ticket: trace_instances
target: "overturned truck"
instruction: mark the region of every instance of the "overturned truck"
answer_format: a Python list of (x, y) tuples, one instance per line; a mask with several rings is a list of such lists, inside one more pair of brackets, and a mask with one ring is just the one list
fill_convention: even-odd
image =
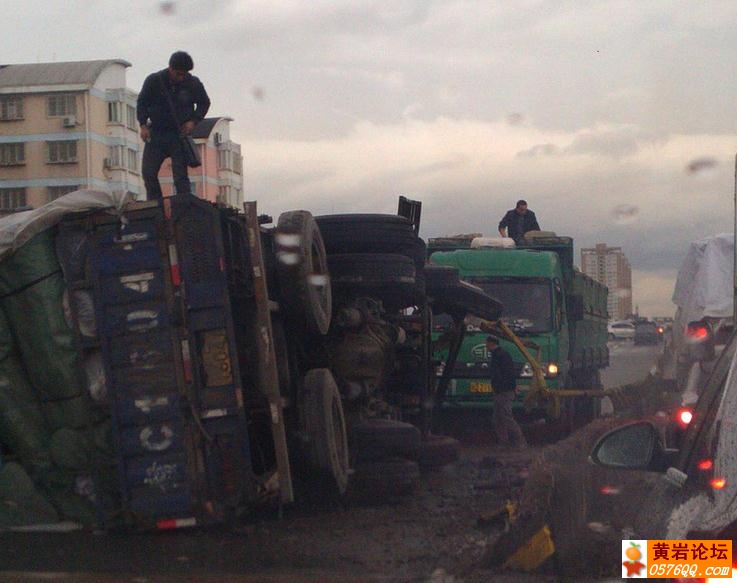
[(420, 204), (401, 197), (398, 215), (332, 215), (317, 218), (302, 210), (283, 213), (273, 227), (270, 218), (257, 215), (255, 203), (245, 203), (244, 212), (214, 205), (191, 196), (175, 196), (160, 202), (131, 203), (102, 193), (78, 191), (37, 209), (0, 220), (0, 452), (17, 484), (32, 485), (38, 502), (30, 514), (0, 517), (6, 525), (65, 518), (96, 525), (172, 528), (230, 520), (265, 500), (288, 504), (307, 489), (337, 496), (402, 494), (412, 490), (419, 476), (419, 463), (441, 464), (457, 456), (457, 443), (428, 431), (435, 381), (429, 364), (432, 309), (424, 281), (425, 243), (418, 237)]

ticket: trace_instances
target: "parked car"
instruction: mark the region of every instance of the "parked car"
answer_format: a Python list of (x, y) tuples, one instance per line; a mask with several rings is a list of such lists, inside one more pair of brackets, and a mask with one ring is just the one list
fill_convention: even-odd
[(633, 339), (635, 335), (635, 326), (632, 322), (626, 321), (616, 321), (608, 324), (608, 336), (610, 340), (620, 340)]
[(635, 324), (634, 341), (634, 345), (651, 344), (658, 344), (662, 338), (662, 330), (664, 329), (658, 327), (657, 324), (651, 321), (639, 321)]
[(591, 460), (599, 466), (616, 470), (637, 470), (652, 478), (641, 482), (641, 488), (627, 492), (627, 503), (632, 509), (628, 524), (618, 524), (625, 538), (648, 539), (686, 539), (691, 538), (732, 540), (737, 541), (737, 457), (733, 454), (737, 448), (737, 338), (733, 333), (718, 359), (703, 389), (677, 449), (669, 449), (664, 444), (661, 429), (650, 421), (638, 421), (615, 429), (604, 435), (592, 449)]

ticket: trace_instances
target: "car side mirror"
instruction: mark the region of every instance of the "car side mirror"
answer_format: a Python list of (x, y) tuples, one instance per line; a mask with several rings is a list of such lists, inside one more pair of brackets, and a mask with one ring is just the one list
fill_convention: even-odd
[(592, 451), (590, 458), (595, 463), (602, 466), (619, 469), (641, 470), (662, 472), (672, 465), (677, 454), (677, 450), (667, 450), (664, 446), (660, 435), (657, 429), (652, 423), (642, 421), (617, 428), (604, 435), (597, 443)]

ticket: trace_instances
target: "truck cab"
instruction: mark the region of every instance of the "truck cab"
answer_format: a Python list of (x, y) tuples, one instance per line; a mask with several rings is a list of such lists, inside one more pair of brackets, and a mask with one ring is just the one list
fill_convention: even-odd
[[(600, 386), (599, 369), (608, 365), (606, 318), (606, 288), (578, 271), (573, 267), (573, 243), (570, 237), (559, 237), (551, 233), (540, 233), (536, 237), (526, 239), (522, 245), (515, 245), (506, 239), (475, 237), (460, 241), (431, 239), (429, 245), (431, 263), (456, 267), (462, 279), (479, 287), (503, 304), (502, 320), (526, 345), (542, 366), (548, 388), (596, 388)], [(446, 407), (482, 406), (491, 404), (492, 387), (490, 381), (484, 340), (487, 334), (468, 319), (465, 339), (455, 364), (447, 394)], [(502, 339), (502, 345), (513, 357), (517, 369), (519, 394), (517, 404), (520, 408), (533, 377), (532, 369), (519, 350), (510, 342)], [(537, 410), (532, 416), (539, 417), (542, 412)], [(443, 354), (439, 353), (438, 358), (442, 362)]]

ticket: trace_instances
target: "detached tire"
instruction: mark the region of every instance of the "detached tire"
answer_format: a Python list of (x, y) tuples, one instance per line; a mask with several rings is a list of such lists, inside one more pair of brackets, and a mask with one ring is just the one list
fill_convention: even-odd
[(499, 319), (503, 306), (499, 301), (488, 295), (479, 287), (460, 280), (456, 285), (436, 289), (432, 291), (428, 290), (428, 295), (432, 296), (435, 313), (445, 312), (450, 313), (462, 312), (471, 314), (490, 321), (495, 321)]
[(330, 327), (332, 304), (331, 288), (324, 243), (317, 223), (309, 211), (298, 210), (283, 213), (279, 216), (274, 239), (274, 245), (276, 256), (276, 272), (281, 294), (281, 307), (289, 320), (300, 333), (308, 336), (325, 335)]
[(358, 462), (375, 461), (395, 457), (400, 457), (415, 461), (419, 459), (421, 444), (421, 436), (418, 428), (408, 423), (383, 419), (367, 419), (354, 424), (350, 430), (350, 446), (351, 452), (355, 452)]
[(452, 437), (444, 436), (428, 435), (421, 445), (420, 452), (419, 462), (422, 467), (439, 467), (453, 462), (459, 459), (460, 455), (460, 442)]
[(386, 502), (412, 493), (418, 486), (420, 479), (420, 470), (417, 462), (399, 458), (356, 464), (349, 492), (349, 498), (359, 502), (368, 503), (377, 503)]
[(458, 285), (460, 281), (459, 270), (455, 267), (443, 265), (428, 264), (424, 266), (423, 272), (426, 284), (427, 292), (431, 293), (437, 290), (442, 290), (449, 286)]
[(348, 446), (345, 422), (340, 394), (332, 374), (328, 369), (311, 369), (305, 376), (300, 397), (303, 426), (308, 438), (307, 458), (309, 465), (327, 479), (338, 495), (344, 495), (348, 484), (349, 468)]
[(427, 251), (424, 241), (418, 237), (411, 222), (404, 217), (397, 215), (373, 214), (342, 214), (318, 216), (316, 219), (324, 238), (327, 254), (366, 253), (387, 253), (404, 255), (411, 258), (418, 270), (424, 265)]

